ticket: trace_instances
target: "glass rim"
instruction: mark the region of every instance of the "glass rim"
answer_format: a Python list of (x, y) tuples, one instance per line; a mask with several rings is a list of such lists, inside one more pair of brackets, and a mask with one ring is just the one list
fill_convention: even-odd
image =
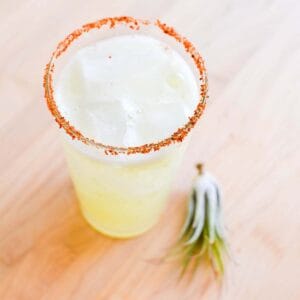
[[(157, 151), (172, 144), (181, 143), (195, 125), (200, 118), (205, 108), (208, 88), (206, 70), (203, 59), (192, 43), (186, 38), (177, 33), (173, 28), (164, 23), (159, 20), (152, 22), (148, 20), (137, 19), (129, 16), (123, 16), (119, 17), (112, 17), (100, 19), (94, 22), (86, 24), (67, 35), (57, 46), (52, 54), (49, 62), (46, 66), (43, 79), (44, 95), (48, 108), (61, 129), (62, 127), (68, 135), (74, 140), (75, 139), (87, 145), (102, 149), (106, 155), (131, 154), (145, 154), (153, 151)], [(55, 68), (54, 61), (60, 57), (68, 48), (71, 44), (83, 34), (95, 29), (100, 30), (104, 25), (108, 25), (110, 29), (115, 27), (118, 24), (127, 25), (129, 29), (136, 31), (140, 29), (141, 25), (145, 26), (154, 25), (165, 34), (173, 38), (179, 43), (183, 45), (184, 49), (191, 57), (199, 73), (200, 86), (198, 103), (193, 113), (186, 124), (179, 128), (172, 134), (166, 138), (157, 142), (145, 144), (138, 146), (127, 147), (107, 145), (90, 138), (86, 137), (67, 120), (59, 111), (54, 98), (53, 75)]]

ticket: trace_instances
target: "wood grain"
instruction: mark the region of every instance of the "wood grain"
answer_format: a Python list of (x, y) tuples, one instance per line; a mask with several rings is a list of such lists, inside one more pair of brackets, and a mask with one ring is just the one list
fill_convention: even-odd
[[(300, 299), (300, 203), (299, 198), (300, 176), (300, 1), (239, 1), (169, 0), (157, 1), (117, 0), (111, 1), (1, 0), (0, 8), (0, 203), (0, 299), (10, 300), (45, 299), (106, 299), (110, 300), (131, 299), (185, 300), (208, 299), (253, 299), (292, 300)], [(139, 238), (122, 241), (110, 239), (93, 231), (81, 217), (66, 167), (58, 136), (58, 131), (44, 104), (42, 85), (43, 69), (56, 42), (74, 28), (86, 22), (107, 16), (124, 14), (147, 18), (159, 18), (173, 25), (196, 44), (206, 59), (209, 74), (210, 92), (209, 105), (195, 132), (183, 165), (175, 183), (168, 208), (155, 228)], [(184, 214), (185, 198), (195, 172), (193, 165), (198, 161), (204, 161), (209, 169), (221, 182), (225, 199), (224, 210), (233, 259), (227, 265), (227, 275), (222, 288), (218, 288), (208, 267), (203, 265), (194, 280), (177, 282), (177, 264), (162, 262), (161, 258), (174, 241)]]

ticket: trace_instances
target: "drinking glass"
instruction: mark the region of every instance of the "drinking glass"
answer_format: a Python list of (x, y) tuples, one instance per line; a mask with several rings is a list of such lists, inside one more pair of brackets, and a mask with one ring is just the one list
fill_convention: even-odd
[[(124, 238), (138, 235), (146, 231), (156, 223), (166, 203), (172, 182), (182, 158), (190, 136), (190, 132), (200, 117), (205, 107), (205, 102), (207, 94), (207, 79), (203, 59), (192, 44), (185, 38), (180, 35), (171, 27), (159, 21), (140, 20), (130, 17), (116, 17), (103, 19), (84, 25), (67, 36), (59, 43), (45, 69), (44, 84), (46, 102), (50, 111), (59, 125), (69, 169), (83, 215), (88, 223), (100, 232), (113, 237)], [(85, 136), (66, 119), (60, 112), (55, 101), (54, 90), (61, 71), (70, 58), (80, 49), (106, 38), (132, 33), (137, 34), (149, 35), (166, 43), (179, 52), (189, 65), (199, 83), (199, 100), (192, 115), (184, 126), (175, 130), (173, 134), (160, 142), (154, 139), (152, 143), (134, 147), (118, 147), (107, 145)], [(158, 126), (164, 126), (163, 121)]]

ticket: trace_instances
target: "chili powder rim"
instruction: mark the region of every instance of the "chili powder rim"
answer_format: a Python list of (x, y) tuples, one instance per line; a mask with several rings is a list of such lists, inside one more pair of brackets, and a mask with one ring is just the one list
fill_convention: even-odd
[[(142, 20), (127, 16), (113, 17), (101, 19), (84, 25), (80, 28), (75, 30), (64, 38), (57, 46), (50, 59), (45, 69), (43, 87), (44, 85), (44, 96), (46, 100), (48, 108), (58, 124), (72, 139), (76, 139), (86, 144), (103, 150), (106, 155), (110, 155), (127, 154), (127, 155), (140, 153), (145, 154), (153, 151), (157, 151), (172, 144), (178, 143), (182, 142), (197, 122), (205, 109), (208, 88), (206, 71), (203, 59), (192, 43), (186, 38), (177, 33), (173, 28), (158, 20), (151, 22), (147, 20)], [(196, 66), (199, 72), (199, 79), (201, 82), (200, 86), (199, 101), (193, 114), (185, 125), (179, 128), (170, 136), (158, 142), (145, 144), (140, 146), (128, 147), (111, 146), (98, 142), (93, 139), (86, 137), (67, 120), (63, 117), (59, 111), (54, 98), (53, 79), (53, 75), (55, 68), (54, 60), (58, 59), (68, 48), (74, 40), (78, 39), (83, 34), (95, 29), (101, 29), (102, 26), (107, 25), (111, 28), (114, 28), (116, 24), (125, 24), (132, 30), (139, 30), (141, 25), (153, 25), (159, 28), (163, 33), (168, 35), (173, 38), (178, 42), (182, 44), (186, 52), (190, 55)]]

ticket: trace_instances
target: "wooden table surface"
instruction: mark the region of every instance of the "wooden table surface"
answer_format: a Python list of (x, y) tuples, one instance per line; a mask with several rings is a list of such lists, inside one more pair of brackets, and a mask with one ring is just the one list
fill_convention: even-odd
[[(0, 270), (0, 299), (10, 300), (69, 299), (142, 300), (251, 299), (300, 299), (300, 32), (300, 1), (242, 1), (166, 0), (160, 1), (116, 0), (112, 1), (46, 0), (1, 0), (0, 7)], [(210, 94), (208, 107), (197, 128), (174, 186), (168, 207), (156, 228), (139, 238), (128, 240), (114, 240), (98, 234), (87, 225), (80, 214), (59, 141), (57, 127), (46, 108), (43, 97), (42, 80), (43, 68), (57, 42), (69, 32), (82, 24), (102, 17), (125, 14), (145, 18), (159, 18), (172, 25), (194, 42), (205, 58), (209, 74)], [(233, 259), (227, 264), (227, 273), (221, 289), (206, 264), (200, 268), (194, 280), (177, 281), (178, 264), (162, 262), (161, 258), (175, 239), (184, 215), (185, 199), (195, 173), (194, 164), (199, 161), (205, 162), (207, 167), (219, 180), (223, 188), (225, 221)]]

